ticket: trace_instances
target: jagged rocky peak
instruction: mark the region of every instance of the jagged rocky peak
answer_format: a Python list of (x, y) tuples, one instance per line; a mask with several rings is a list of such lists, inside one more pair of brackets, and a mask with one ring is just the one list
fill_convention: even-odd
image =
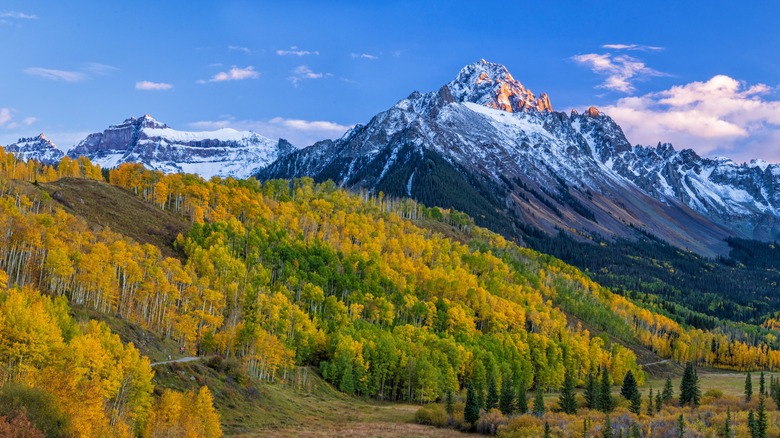
[(133, 116), (129, 118), (124, 120), (121, 124), (117, 125), (112, 125), (111, 128), (121, 128), (125, 127), (132, 126), (136, 127), (140, 129), (144, 128), (161, 129), (169, 128), (167, 125), (158, 121), (148, 114), (146, 114), (141, 117), (137, 118)]
[(591, 106), (586, 110), (585, 114), (586, 116), (594, 118), (599, 116), (601, 114), (599, 110), (595, 106)]
[(24, 160), (35, 159), (45, 164), (52, 164), (57, 162), (62, 158), (63, 154), (51, 140), (47, 139), (45, 135), (42, 133), (35, 137), (25, 138), (21, 138), (15, 143), (6, 146), (5, 150), (16, 155), (18, 159)]
[(483, 60), (466, 66), (460, 71), (455, 79), (447, 85), (451, 96), (456, 100), (462, 102), (471, 102), (476, 103), (510, 112), (519, 112), (533, 109), (541, 112), (546, 111), (552, 112), (552, 108), (547, 94), (543, 93), (537, 97), (532, 91), (527, 89), (509, 73), (505, 66)]

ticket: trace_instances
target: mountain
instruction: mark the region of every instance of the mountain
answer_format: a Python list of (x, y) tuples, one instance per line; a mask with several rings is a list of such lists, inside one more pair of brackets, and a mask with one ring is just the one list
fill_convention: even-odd
[(181, 172), (198, 174), (207, 179), (213, 176), (244, 178), (254, 174), (276, 159), (292, 152), (295, 148), (284, 139), (274, 141), (250, 131), (241, 131), (225, 128), (214, 131), (195, 132), (177, 131), (145, 114), (139, 118), (132, 117), (99, 133), (91, 134), (67, 153), (69, 157), (88, 156), (92, 162), (107, 168), (114, 167), (123, 162), (138, 162), (149, 168), (169, 173)]
[(44, 164), (57, 164), (64, 155), (64, 154), (55, 144), (46, 138), (44, 134), (39, 134), (37, 137), (25, 138), (20, 139), (15, 143), (8, 145), (4, 147), (5, 151), (15, 154), (19, 160), (23, 160), (36, 159)]
[[(726, 253), (726, 236), (777, 238), (774, 192), (777, 176), (773, 167), (761, 178), (748, 179), (757, 168), (735, 166), (727, 173), (725, 161), (702, 160), (690, 151), (675, 152), (632, 146), (614, 120), (592, 107), (582, 114), (555, 112), (546, 94), (535, 95), (512, 77), (504, 66), (482, 60), (463, 68), (454, 80), (433, 93), (415, 93), (334, 141), (322, 141), (280, 159), (257, 174), (261, 180), (309, 176), (318, 181), (332, 179), (342, 186), (414, 198), (426, 204), (459, 209), (473, 215), (477, 223), (514, 237), (544, 232), (550, 235), (564, 229), (581, 239), (612, 238), (635, 239), (650, 233), (679, 247), (710, 256)], [(740, 223), (731, 220), (738, 214), (742, 214)], [(743, 193), (756, 193), (754, 198), (745, 197)], [(647, 173), (654, 168), (659, 177)]]

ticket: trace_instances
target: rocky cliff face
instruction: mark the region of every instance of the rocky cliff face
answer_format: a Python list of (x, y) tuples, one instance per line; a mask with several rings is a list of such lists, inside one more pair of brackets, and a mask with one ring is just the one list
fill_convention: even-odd
[(139, 118), (131, 117), (120, 124), (111, 126), (102, 132), (91, 134), (67, 153), (70, 157), (86, 156), (103, 167), (114, 167), (123, 162), (139, 162), (149, 168), (169, 173), (174, 172), (196, 173), (206, 178), (214, 176), (244, 178), (254, 174), (278, 158), (292, 152), (295, 148), (284, 140), (274, 141), (249, 131), (238, 131), (226, 128), (215, 131), (201, 132), (188, 132), (175, 130), (145, 114)]
[(6, 151), (15, 154), (21, 160), (25, 160), (34, 159), (39, 161), (44, 164), (57, 164), (64, 154), (55, 144), (46, 138), (44, 134), (41, 134), (36, 137), (18, 139), (19, 141), (4, 147)]
[(359, 125), (339, 140), (321, 142), (278, 160), (259, 174), (260, 179), (311, 176), (318, 180), (333, 179), (337, 184), (416, 198), (428, 204), (461, 209), (473, 215), (480, 224), (492, 226), (507, 235), (522, 234), (529, 226), (552, 234), (564, 229), (577, 236), (632, 237), (647, 231), (675, 245), (712, 256), (727, 250), (723, 240), (727, 235), (771, 239), (780, 238), (776, 226), (778, 172), (775, 166), (738, 166), (727, 161), (703, 160), (690, 151), (674, 151), (669, 145), (649, 148), (629, 144), (618, 124), (592, 106), (582, 114), (554, 112), (546, 95), (535, 96), (499, 65), (483, 61), (464, 67), (454, 80), (434, 93), (413, 93), (363, 126)]

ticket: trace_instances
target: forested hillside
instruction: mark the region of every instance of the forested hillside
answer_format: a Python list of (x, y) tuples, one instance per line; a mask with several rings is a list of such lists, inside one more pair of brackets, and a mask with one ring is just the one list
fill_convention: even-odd
[[(620, 382), (629, 370), (641, 384), (645, 377), (633, 351), (568, 322), (572, 315), (621, 339), (646, 346), (662, 357), (731, 369), (780, 368), (780, 352), (774, 347), (774, 331), (748, 342), (726, 334), (687, 327), (612, 293), (558, 260), (515, 245), (496, 234), (474, 226), (469, 217), (453, 211), (425, 207), (410, 201), (348, 193), (329, 183), (315, 184), (309, 179), (268, 181), (221, 179), (206, 181), (191, 175), (166, 175), (129, 163), (109, 172), (110, 182), (187, 221), (189, 229), (175, 240), (172, 258), (150, 243), (141, 244), (106, 226), (97, 227), (65, 211), (46, 182), (66, 177), (101, 179), (102, 171), (85, 160), (62, 162), (57, 170), (32, 163), (19, 164), (9, 155), (0, 156), (3, 193), (0, 202), (0, 266), (9, 276), (3, 303), (22, 293), (50, 302), (30, 290), (37, 289), (55, 298), (61, 315), (68, 314), (62, 296), (73, 303), (122, 318), (177, 342), (188, 353), (238, 359), (252, 378), (272, 382), (286, 379), (296, 365), (316, 366), (325, 379), (344, 392), (386, 400), (431, 402), (471, 385), (481, 388), (508, 382), (543, 391), (563, 387), (567, 369), (579, 386), (593, 369), (606, 369), (612, 382)], [(137, 409), (128, 398), (122, 420), (140, 432), (163, 426), (171, 419), (149, 416), (151, 404), (181, 404), (190, 398), (168, 394), (153, 401), (149, 388), (141, 389)], [(14, 356), (42, 334), (19, 338), (11, 348), (0, 348), (3, 381), (40, 385), (17, 370), (44, 366), (28, 355)], [(116, 409), (107, 400), (125, 400), (125, 387), (105, 384), (97, 410), (113, 427)], [(424, 224), (439, 224), (459, 239), (449, 239)], [(107, 331), (92, 324), (79, 329), (86, 336)]]

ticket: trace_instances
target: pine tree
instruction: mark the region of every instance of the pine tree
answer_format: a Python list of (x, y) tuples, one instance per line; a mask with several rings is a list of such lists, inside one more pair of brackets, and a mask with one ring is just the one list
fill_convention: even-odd
[(756, 438), (767, 438), (768, 420), (767, 415), (765, 407), (765, 399), (763, 394), (759, 394), (759, 401), (758, 410), (755, 422)]
[(630, 401), (630, 411), (638, 415), (641, 409), (641, 398), (636, 381), (630, 369), (625, 375), (621, 389), (621, 395), (625, 398)]
[(590, 409), (597, 409), (597, 403), (598, 395), (597, 397), (598, 388), (596, 375), (595, 371), (592, 367), (586, 378), (584, 394), (585, 399), (586, 403), (586, 407)]
[(583, 419), (583, 425), (582, 438), (589, 438), (590, 421), (588, 417), (584, 418)]
[(744, 387), (744, 392), (746, 401), (748, 402), (751, 400), (753, 391), (752, 390), (752, 381), (750, 372), (747, 372)]
[(545, 413), (545, 407), (544, 403), (543, 392), (541, 388), (541, 385), (537, 385), (536, 393), (533, 404), (533, 412), (535, 416), (542, 417)]
[(667, 377), (664, 388), (662, 394), (662, 402), (665, 403), (669, 401), (673, 398), (673, 389), (672, 382), (670, 377)]
[(609, 416), (606, 416), (604, 427), (603, 436), (605, 438), (613, 438), (613, 433), (612, 428), (611, 421)]
[(765, 380), (764, 372), (762, 371), (760, 372), (759, 387), (759, 395), (766, 395)]
[(731, 418), (730, 407), (727, 407), (726, 419), (725, 422), (724, 427), (723, 434), (725, 438), (731, 438), (732, 434), (731, 422)]
[(567, 368), (565, 372), (564, 384), (561, 390), (558, 403), (561, 410), (566, 413), (571, 415), (576, 414), (577, 406), (574, 390), (575, 384), (572, 374)]
[(615, 403), (612, 397), (609, 373), (606, 367), (603, 367), (601, 375), (601, 380), (598, 391), (597, 400), (597, 409), (606, 413), (611, 412), (614, 408)]
[(692, 362), (689, 362), (686, 366), (682, 379), (680, 387), (680, 406), (684, 406), (688, 404), (696, 408), (699, 405), (701, 397), (701, 391), (699, 387), (698, 377)]
[(632, 399), (633, 395), (637, 390), (637, 383), (632, 373), (629, 369), (625, 374), (621, 388), (621, 394), (624, 398), (628, 400)]
[(454, 403), (453, 394), (451, 389), (447, 389), (445, 403), (445, 408), (448, 415), (451, 419), (454, 413)]
[(480, 407), (479, 407), (477, 395), (476, 395), (472, 384), (468, 385), (466, 401), (464, 409), (464, 420), (468, 423), (473, 425), (479, 420)]
[(551, 431), (550, 426), (548, 421), (545, 421), (544, 428), (544, 432), (543, 437), (546, 438), (551, 438)]
[(655, 407), (655, 412), (659, 412), (662, 410), (663, 404), (663, 397), (661, 393), (659, 393), (656, 398)]
[(654, 416), (654, 404), (653, 391), (652, 386), (649, 391), (647, 414), (650, 416)]
[(510, 375), (505, 375), (502, 381), (501, 392), (500, 399), (499, 408), (503, 414), (508, 415), (514, 412), (515, 406), (515, 396), (512, 381)]
[(685, 432), (685, 423), (683, 414), (681, 413), (678, 418), (677, 423), (678, 434), (677, 435), (678, 438), (684, 438)]
[(518, 390), (517, 401), (517, 409), (520, 414), (525, 414), (528, 412), (527, 389), (525, 379), (521, 379), (520, 386)]
[(498, 390), (494, 373), (491, 372), (488, 381), (488, 386), (487, 397), (485, 401), (485, 409), (488, 410), (498, 407), (499, 397)]
[(751, 438), (756, 438), (757, 436), (757, 431), (755, 417), (753, 410), (751, 409), (748, 414), (748, 427), (749, 433)]
[(631, 438), (640, 438), (640, 434), (639, 427), (637, 424), (633, 424), (632, 426), (631, 433)]

